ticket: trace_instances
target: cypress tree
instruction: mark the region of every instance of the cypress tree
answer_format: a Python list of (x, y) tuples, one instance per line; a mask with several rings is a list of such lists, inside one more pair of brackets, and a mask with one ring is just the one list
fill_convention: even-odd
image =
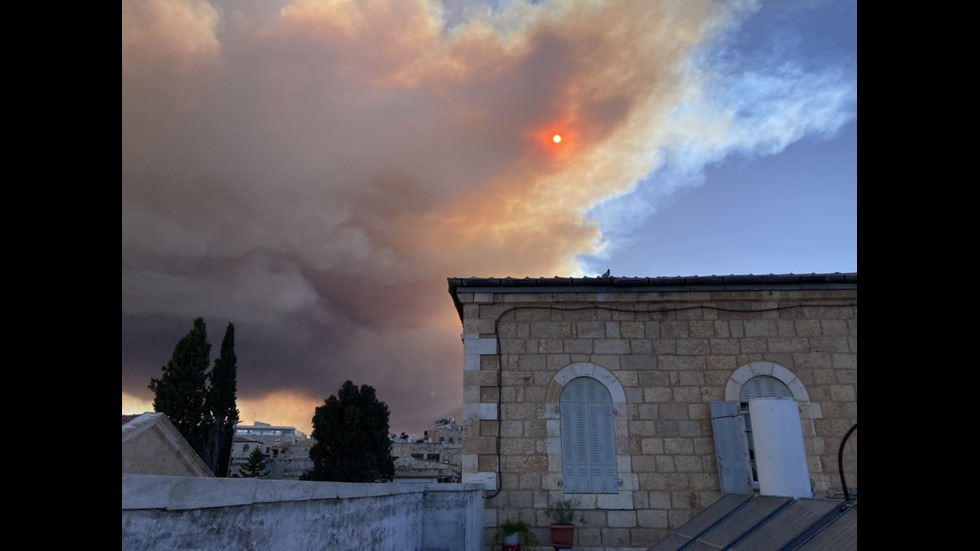
[(201, 458), (207, 457), (206, 450), (207, 437), (205, 425), (206, 419), (207, 373), (210, 362), (210, 345), (207, 340), (206, 325), (202, 317), (194, 319), (192, 330), (177, 343), (170, 360), (162, 369), (163, 373), (161, 379), (151, 378), (148, 388), (156, 394), (153, 403), (154, 411), (164, 413), (170, 421)]
[(236, 405), (237, 377), (237, 357), (234, 350), (235, 340), (235, 332), (233, 324), (229, 323), (222, 341), (219, 357), (215, 359), (214, 365), (210, 373), (208, 394), (206, 402), (206, 411), (209, 412), (208, 427), (209, 449), (206, 461), (216, 477), (227, 477), (231, 450), (234, 436), (234, 427), (239, 421), (239, 411)]

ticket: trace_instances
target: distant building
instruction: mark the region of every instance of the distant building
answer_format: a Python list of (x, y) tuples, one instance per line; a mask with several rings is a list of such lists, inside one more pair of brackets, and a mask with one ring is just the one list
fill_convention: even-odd
[(136, 415), (122, 415), (122, 474), (142, 474), (213, 477), (214, 475), (184, 438), (163, 413), (149, 412)]
[(257, 421), (252, 425), (245, 425), (239, 424), (235, 426), (235, 436), (255, 439), (271, 446), (276, 443), (293, 443), (307, 439), (306, 435), (294, 427), (288, 426), (275, 426)]
[[(392, 441), (392, 454), (395, 459), (395, 479), (400, 480), (422, 482), (461, 482), (462, 427), (455, 424), (455, 418), (438, 419), (422, 438), (413, 438), (404, 433), (398, 436), (389, 435)], [(228, 476), (235, 477), (240, 476), (240, 468), (247, 463), (250, 455), (257, 448), (261, 450), (267, 468), (260, 476), (271, 479), (298, 479), (314, 465), (308, 454), (315, 441), (293, 427), (285, 426), (275, 426), (257, 421), (254, 425), (236, 425)]]
[(276, 426), (256, 421), (253, 425), (236, 425), (229, 469), (229, 477), (240, 477), (240, 468), (247, 463), (250, 455), (256, 448), (261, 450), (267, 467), (262, 476), (266, 478), (279, 479), (297, 479), (314, 465), (309, 458), (309, 450), (313, 442), (303, 433), (290, 426)]
[(391, 434), (392, 444), (392, 455), (395, 461), (395, 480), (409, 480), (421, 482), (461, 482), (462, 427), (455, 424), (455, 419), (445, 418), (436, 421), (430, 430), (425, 431), (422, 438), (414, 439), (403, 433), (397, 436)]

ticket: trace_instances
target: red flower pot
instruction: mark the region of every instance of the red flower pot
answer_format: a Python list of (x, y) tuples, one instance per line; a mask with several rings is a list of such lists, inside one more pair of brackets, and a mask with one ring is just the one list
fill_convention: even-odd
[(574, 531), (575, 526), (571, 524), (566, 525), (558, 524), (550, 524), (552, 545), (557, 549), (570, 549), (573, 547)]

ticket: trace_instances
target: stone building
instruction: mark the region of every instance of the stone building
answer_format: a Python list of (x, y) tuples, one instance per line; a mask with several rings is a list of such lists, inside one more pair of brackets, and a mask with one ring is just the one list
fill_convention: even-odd
[(455, 418), (438, 419), (430, 429), (426, 430), (422, 438), (414, 439), (403, 433), (399, 436), (391, 434), (392, 447), (391, 451), (395, 466), (395, 479), (400, 481), (411, 480), (421, 482), (439, 482), (450, 483), (461, 482), (462, 427), (456, 424)]
[[(464, 354), (463, 483), (477, 482), (485, 485), (487, 542), (501, 520), (519, 518), (529, 522), (543, 544), (549, 541), (546, 507), (560, 498), (574, 498), (582, 515), (576, 531), (576, 549), (648, 549), (725, 494), (740, 493), (822, 498), (840, 494), (837, 450), (857, 419), (857, 273), (835, 274), (645, 278), (449, 278), (449, 290), (462, 322)], [(856, 432), (848, 441), (843, 458), (848, 486), (856, 493)]]
[(314, 465), (308, 454), (313, 442), (302, 432), (291, 426), (277, 426), (257, 421), (252, 425), (239, 424), (235, 426), (235, 436), (230, 456), (229, 477), (239, 477), (241, 467), (248, 463), (249, 455), (258, 447), (262, 452), (267, 467), (261, 477), (276, 479), (298, 479)]
[(122, 474), (133, 474), (209, 477), (215, 476), (186, 440), (163, 413), (147, 412), (139, 415), (122, 415)]

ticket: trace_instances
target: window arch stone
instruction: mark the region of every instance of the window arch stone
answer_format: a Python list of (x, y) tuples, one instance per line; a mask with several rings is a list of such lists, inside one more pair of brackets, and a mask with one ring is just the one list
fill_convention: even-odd
[(605, 385), (610, 394), (614, 407), (618, 404), (625, 407), (626, 401), (625, 392), (622, 385), (614, 374), (599, 365), (583, 362), (569, 365), (558, 372), (552, 379), (547, 391), (547, 400), (549, 407), (553, 405), (557, 407), (562, 389), (573, 379), (579, 377), (591, 377)]
[(799, 403), (809, 403), (810, 399), (805, 387), (798, 377), (788, 369), (776, 363), (764, 361), (756, 361), (744, 365), (736, 370), (729, 379), (725, 391), (725, 400), (738, 402), (743, 385), (752, 378), (756, 376), (770, 376), (779, 380), (787, 386), (793, 394), (794, 399)]

